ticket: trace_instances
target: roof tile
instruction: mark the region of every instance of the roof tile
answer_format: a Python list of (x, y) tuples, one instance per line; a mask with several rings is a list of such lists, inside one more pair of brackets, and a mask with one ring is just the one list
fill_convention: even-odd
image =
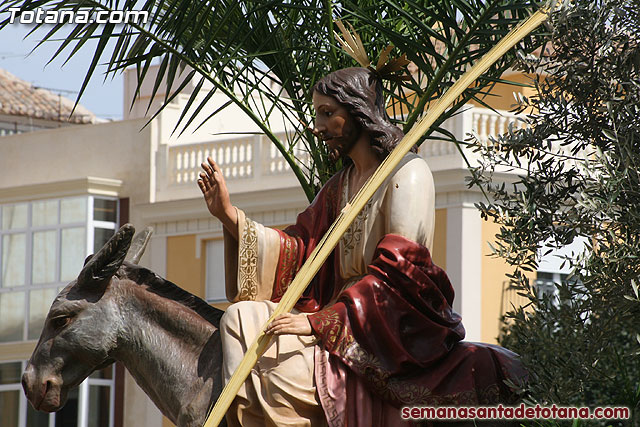
[(81, 105), (77, 106), (71, 117), (70, 115), (74, 104), (72, 100), (47, 90), (35, 87), (31, 84), (17, 77), (5, 70), (0, 69), (0, 114), (23, 116), (47, 120), (79, 124), (86, 123), (94, 123), (96, 119), (95, 115)]

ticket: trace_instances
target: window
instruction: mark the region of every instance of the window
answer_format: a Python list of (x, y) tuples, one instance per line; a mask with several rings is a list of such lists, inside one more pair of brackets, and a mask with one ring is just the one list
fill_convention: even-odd
[(21, 376), (26, 366), (26, 361), (0, 363), (0, 414), (3, 427), (113, 427), (114, 421), (113, 412), (113, 406), (115, 390), (114, 381), (115, 366), (112, 366), (95, 372), (77, 388), (70, 392), (65, 406), (59, 412), (48, 414), (34, 410), (27, 400), (22, 390), (21, 382)]
[(571, 280), (575, 280), (571, 275), (571, 268), (569, 260), (575, 260), (588, 247), (586, 238), (578, 237), (572, 243), (561, 248), (555, 248), (545, 245), (539, 250), (540, 260), (536, 280), (536, 285), (538, 289), (538, 293), (540, 297), (546, 296), (559, 298), (557, 284), (566, 283)]
[(558, 290), (556, 284), (562, 283), (566, 281), (568, 274), (541, 271), (537, 271), (537, 275), (536, 279), (535, 284), (538, 290), (538, 294), (539, 298), (543, 298), (544, 296), (553, 297), (558, 297)]
[[(96, 252), (115, 232), (118, 221), (118, 200), (110, 198), (87, 196), (40, 200), (0, 205), (0, 346), (11, 346), (12, 342), (38, 339), (51, 303), (61, 288), (76, 278), (87, 255)], [(35, 411), (27, 401), (20, 383), (22, 373), (26, 365), (26, 361), (0, 362), (0, 425), (10, 427), (114, 427), (114, 366), (94, 373), (69, 395), (68, 402), (62, 410), (52, 415)]]
[(210, 302), (227, 302), (225, 287), (224, 250), (224, 242), (221, 238), (217, 240), (209, 240), (206, 244), (206, 300)]
[(88, 254), (94, 253), (114, 234), (118, 220), (118, 200), (98, 198), (91, 196), (51, 199), (20, 203), (0, 205), (0, 319), (0, 343), (28, 340), (34, 340), (38, 338), (51, 303), (61, 288), (77, 277)]

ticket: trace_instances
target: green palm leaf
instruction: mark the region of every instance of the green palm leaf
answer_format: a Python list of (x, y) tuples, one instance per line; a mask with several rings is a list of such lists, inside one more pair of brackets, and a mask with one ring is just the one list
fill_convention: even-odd
[[(149, 13), (148, 24), (101, 25), (95, 24), (64, 24), (49, 28), (41, 43), (57, 40), (60, 44), (54, 58), (67, 51), (68, 59), (87, 46), (86, 41), (97, 39), (98, 43), (80, 90), (81, 97), (98, 64), (107, 63), (107, 76), (132, 66), (137, 69), (138, 91), (152, 64), (160, 64), (151, 95), (166, 83), (165, 106), (193, 77), (198, 79), (175, 130), (185, 131), (202, 111), (215, 92), (224, 94), (230, 99), (206, 118), (210, 119), (230, 105), (237, 105), (275, 145), (292, 169), (310, 201), (321, 186), (339, 167), (328, 160), (327, 152), (302, 123), (312, 123), (311, 88), (321, 77), (336, 69), (357, 64), (343, 52), (333, 35), (334, 19), (339, 18), (355, 27), (373, 64), (389, 43), (396, 46), (391, 55), (405, 54), (417, 68), (407, 81), (388, 81), (385, 88), (393, 118), (407, 131), (424, 113), (426, 108), (460, 77), (473, 61), (485, 53), (518, 22), (537, 8), (536, 2), (519, 0), (370, 0), (333, 2), (329, 0), (251, 1), (208, 0), (195, 2), (188, 0), (148, 0), (143, 3), (135, 0), (40, 0), (29, 2), (10, 0), (0, 5), (0, 14), (14, 8), (28, 11), (40, 8), (60, 10), (141, 10)], [(455, 141), (454, 136), (439, 129), (444, 121), (455, 114), (467, 101), (474, 99), (482, 104), (488, 88), (497, 82), (516, 56), (512, 51), (500, 60), (444, 113), (422, 139), (437, 131)], [(519, 44), (519, 48), (528, 54), (540, 45), (540, 38), (532, 35)], [(303, 162), (295, 157), (296, 152), (309, 153), (309, 162)], [(284, 136), (278, 137), (273, 130), (277, 126), (285, 128)], [(109, 40), (115, 40), (113, 52), (106, 51)], [(8, 23), (8, 18), (0, 22), (0, 32)], [(36, 24), (34, 32), (44, 25)]]

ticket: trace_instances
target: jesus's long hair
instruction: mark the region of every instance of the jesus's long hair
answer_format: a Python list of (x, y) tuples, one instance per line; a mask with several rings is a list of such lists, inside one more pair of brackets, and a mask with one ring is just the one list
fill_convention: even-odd
[[(366, 68), (355, 67), (338, 70), (320, 79), (312, 89), (323, 95), (332, 97), (345, 107), (362, 129), (368, 132), (371, 138), (371, 146), (380, 160), (384, 159), (395, 147), (405, 134), (391, 122), (386, 110), (381, 79), (372, 71)], [(416, 152), (418, 147), (414, 146), (411, 151)]]

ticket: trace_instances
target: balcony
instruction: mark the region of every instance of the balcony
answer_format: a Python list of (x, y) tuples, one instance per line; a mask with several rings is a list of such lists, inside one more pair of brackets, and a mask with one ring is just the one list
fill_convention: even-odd
[[(220, 165), (231, 193), (238, 193), (300, 187), (297, 180), (282, 156), (268, 139), (260, 134), (251, 136), (200, 143), (181, 144), (173, 142), (168, 144), (160, 144), (156, 158), (156, 201), (163, 201), (199, 197), (199, 191), (195, 183), (203, 160), (210, 156)], [(458, 114), (445, 123), (444, 127), (459, 139), (464, 139), (470, 134), (475, 134), (483, 144), (488, 144), (491, 137), (507, 132), (509, 125), (519, 128), (521, 124), (514, 114), (504, 111), (497, 113), (488, 109), (473, 107)], [(420, 154), (426, 158), (434, 172), (451, 169), (465, 169), (466, 165), (454, 144), (447, 141), (430, 140), (421, 145)], [(300, 149), (295, 156), (304, 159), (307, 155)], [(468, 153), (467, 158), (474, 159), (473, 153)]]

